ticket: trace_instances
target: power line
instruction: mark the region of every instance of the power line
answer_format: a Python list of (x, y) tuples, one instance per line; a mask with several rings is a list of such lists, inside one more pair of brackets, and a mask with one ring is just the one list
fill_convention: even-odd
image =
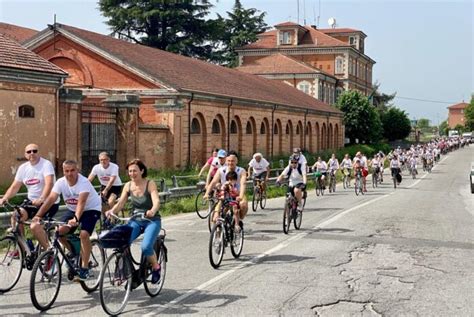
[(418, 101), (425, 102), (437, 103), (448, 104), (455, 104), (460, 102), (451, 102), (445, 101), (433, 100), (423, 99), (408, 97), (395, 96), (395, 98), (402, 99)]

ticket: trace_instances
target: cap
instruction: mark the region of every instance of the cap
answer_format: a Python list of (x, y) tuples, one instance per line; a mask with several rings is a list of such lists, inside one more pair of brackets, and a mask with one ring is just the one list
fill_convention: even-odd
[(219, 158), (223, 158), (227, 157), (227, 152), (224, 150), (222, 149), (218, 151), (217, 156)]

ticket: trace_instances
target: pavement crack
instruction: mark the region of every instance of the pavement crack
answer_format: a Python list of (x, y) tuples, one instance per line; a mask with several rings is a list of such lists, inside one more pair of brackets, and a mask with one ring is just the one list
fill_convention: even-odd
[(301, 294), (305, 292), (309, 287), (310, 286), (305, 286), (298, 291), (296, 292), (282, 303), (279, 309), (278, 314), (279, 316), (283, 316), (286, 315), (283, 311), (283, 310), (287, 304), (294, 300), (296, 298)]
[(448, 272), (444, 270), (432, 267), (428, 265), (416, 263), (413, 264), (414, 266), (418, 266), (428, 269), (435, 271), (440, 272), (444, 274), (447, 274)]

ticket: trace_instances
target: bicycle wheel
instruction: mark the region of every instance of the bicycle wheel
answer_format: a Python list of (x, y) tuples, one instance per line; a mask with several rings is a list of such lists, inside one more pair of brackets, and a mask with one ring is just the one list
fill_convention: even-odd
[(234, 258), (238, 258), (240, 255), (243, 249), (244, 239), (244, 230), (242, 226), (241, 225), (241, 229), (239, 233), (236, 233), (235, 230), (231, 230), (233, 231), (232, 236), (233, 240), (232, 240), (230, 248), (231, 248), (231, 252)]
[(319, 186), (319, 182), (317, 179), (315, 182), (315, 187), (316, 195), (319, 196), (320, 196)]
[(344, 176), (343, 179), (343, 188), (346, 189), (347, 189), (347, 176)]
[(362, 193), (360, 194), (365, 195), (364, 189), (363, 180), (361, 177), (359, 180), (359, 186), (358, 184), (359, 189), (359, 193)]
[(7, 292), (13, 288), (17, 283), (22, 273), (23, 267), (24, 257), (24, 253), (17, 239), (11, 236), (4, 236), (0, 241), (0, 275), (2, 278), (0, 284), (0, 292), (2, 293)]
[(355, 193), (358, 197), (359, 193), (359, 179), (356, 179), (354, 186)]
[(267, 202), (266, 191), (263, 191), (261, 194), (260, 201), (260, 205), (261, 209), (265, 209), (266, 203)]
[(294, 226), (296, 230), (299, 230), (301, 226), (302, 220), (303, 211), (297, 210), (295, 214), (294, 221)]
[(257, 209), (259, 202), (259, 195), (260, 197), (259, 191), (257, 187), (255, 187), (253, 192), (252, 203), (252, 210), (255, 212)]
[(373, 172), (372, 177), (372, 185), (374, 189), (376, 186), (377, 181), (377, 177), (375, 173), (376, 172)]
[(205, 193), (204, 191), (200, 191), (196, 196), (195, 203), (195, 210), (200, 219), (205, 219), (209, 213), (209, 208), (205, 208), (209, 203), (207, 200), (203, 199), (203, 197)]
[(154, 297), (158, 295), (161, 291), (163, 287), (165, 279), (166, 273), (167, 255), (167, 251), (161, 238), (158, 239), (155, 245), (155, 252), (157, 255), (157, 260), (160, 265), (161, 269), (160, 276), (160, 280), (156, 283), (152, 283), (151, 278), (151, 274), (152, 272), (151, 267), (148, 267), (146, 274), (146, 278), (144, 282), (144, 287), (146, 292), (150, 297)]
[(319, 187), (320, 191), (320, 195), (323, 196), (324, 194), (324, 184), (322, 181)]
[(127, 259), (123, 253), (116, 251), (108, 257), (101, 271), (99, 285), (99, 296), (102, 307), (107, 314), (112, 315), (118, 315), (123, 311), (127, 304), (132, 286), (132, 263)]
[(102, 270), (103, 265), (105, 261), (105, 256), (104, 249), (100, 245), (99, 241), (96, 239), (91, 239), (91, 252), (89, 262), (89, 277), (87, 280), (80, 283), (82, 288), (88, 293), (94, 292), (98, 288), (100, 279), (100, 273)]
[(223, 258), (225, 244), (224, 246), (224, 226), (220, 223), (214, 226), (211, 231), (209, 243), (209, 258), (211, 266), (216, 269), (218, 268)]
[(332, 179), (332, 192), (334, 193), (336, 190), (336, 179), (335, 175)]
[(61, 266), (59, 258), (53, 249), (41, 254), (36, 261), (31, 272), (30, 285), (30, 296), (33, 304), (38, 310), (43, 311), (48, 310), (54, 303), (58, 295), (61, 284)]
[(393, 178), (393, 183), (395, 190), (397, 186), (397, 181), (395, 176), (391, 177)]
[(290, 211), (290, 207), (288, 203), (285, 203), (285, 206), (283, 214), (283, 232), (286, 234), (288, 234), (291, 222)]

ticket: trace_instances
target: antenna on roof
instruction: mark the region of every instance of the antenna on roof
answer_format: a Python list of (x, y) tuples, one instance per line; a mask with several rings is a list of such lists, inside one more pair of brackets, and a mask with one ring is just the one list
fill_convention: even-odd
[(300, 14), (299, 5), (299, 0), (297, 0), (297, 22), (299, 25), (299, 12)]
[(321, 0), (319, 0), (319, 5), (318, 12), (317, 22), (316, 24), (318, 28), (319, 26), (320, 21), (321, 9)]
[(53, 21), (54, 19), (53, 28), (53, 50), (56, 51), (56, 45), (55, 47), (56, 41), (55, 42), (56, 32), (56, 14), (54, 14), (54, 16)]
[(306, 25), (306, 4), (305, 6), (306, 0), (303, 0), (303, 18), (304, 16), (303, 21), (303, 25)]

